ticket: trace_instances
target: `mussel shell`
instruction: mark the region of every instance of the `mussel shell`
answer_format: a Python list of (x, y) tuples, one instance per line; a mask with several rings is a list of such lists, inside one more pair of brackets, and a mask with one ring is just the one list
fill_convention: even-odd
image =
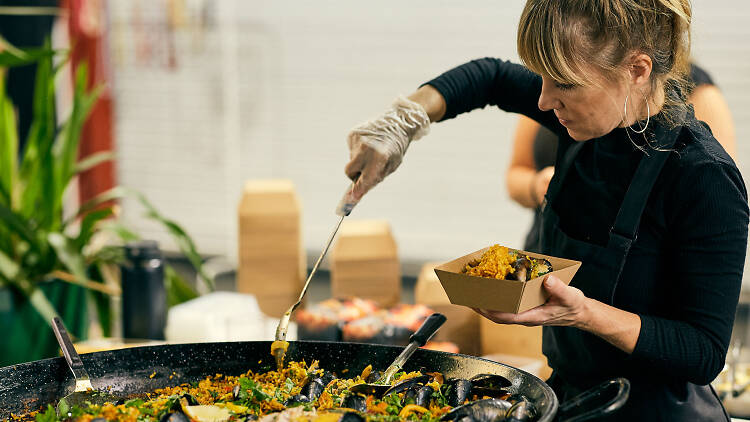
[(291, 407), (296, 404), (299, 403), (307, 403), (311, 401), (306, 395), (301, 394), (297, 394), (295, 395), (290, 397), (283, 403), (287, 407)]
[(353, 412), (347, 412), (342, 415), (340, 419), (338, 419), (338, 422), (365, 422), (366, 419), (357, 413)]
[(404, 391), (413, 386), (418, 385), (422, 385), (430, 380), (431, 377), (428, 374), (419, 376), (407, 379), (397, 384), (386, 390), (383, 396), (386, 396), (393, 393), (398, 393)]
[(422, 386), (417, 392), (415, 400), (415, 404), (422, 407), (429, 408), (430, 401), (434, 392), (433, 388), (429, 386)]
[(512, 385), (512, 382), (503, 376), (495, 374), (489, 374), (485, 373), (483, 374), (478, 374), (470, 378), (473, 386), (485, 388), (490, 389), (500, 389), (508, 387)]
[(508, 410), (512, 407), (511, 403), (501, 399), (491, 398), (489, 399), (479, 400), (456, 407), (442, 417), (441, 420), (464, 421), (471, 421), (484, 422), (489, 421), (504, 420)]
[(159, 420), (159, 422), (190, 422), (190, 420), (186, 415), (181, 412), (175, 412), (171, 413), (165, 413)]
[(357, 394), (350, 394), (344, 399), (342, 403), (342, 407), (355, 410), (360, 412), (364, 412), (367, 410), (367, 406), (366, 402), (367, 398), (365, 396)]
[(328, 384), (332, 381), (337, 378), (336, 377), (333, 373), (326, 371), (324, 371), (320, 377), (319, 376), (325, 388)]
[(530, 402), (528, 398), (525, 395), (517, 393), (509, 396), (506, 400), (513, 404), (515, 404), (520, 401), (523, 401)]
[(546, 259), (540, 258), (536, 258), (534, 268), (538, 276), (544, 275), (550, 273), (553, 269), (551, 263)]
[(532, 403), (525, 399), (520, 400), (513, 404), (506, 414), (506, 422), (526, 422), (533, 421), (536, 417), (536, 409)]
[(449, 405), (455, 407), (463, 404), (466, 399), (469, 398), (472, 388), (472, 381), (464, 379), (454, 379), (447, 382), (448, 388), (446, 398)]
[(301, 389), (300, 394), (307, 397), (307, 401), (311, 402), (317, 399), (321, 395), (324, 390), (326, 385), (323, 379), (319, 377), (310, 379), (307, 383), (303, 385)]
[(532, 262), (525, 256), (521, 255), (513, 262), (512, 266), (514, 270), (513, 273), (509, 273), (506, 277), (506, 279), (510, 280), (527, 281), (531, 272)]
[(509, 393), (508, 391), (504, 389), (490, 388), (473, 386), (470, 395), (472, 397), (482, 398), (486, 397), (495, 398), (502, 398), (506, 400)]
[(403, 397), (402, 401), (405, 403), (415, 403), (416, 405), (417, 392), (420, 387), (422, 386), (418, 385), (413, 385), (404, 391)]

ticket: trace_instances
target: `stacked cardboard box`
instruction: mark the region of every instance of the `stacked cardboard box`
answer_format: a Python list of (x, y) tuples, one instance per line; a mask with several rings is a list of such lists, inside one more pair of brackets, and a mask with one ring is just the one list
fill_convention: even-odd
[(470, 308), (451, 304), (433, 269), (441, 263), (427, 263), (422, 267), (415, 286), (415, 303), (423, 304), (438, 312), (444, 314), (448, 319), (432, 339), (438, 341), (450, 341), (459, 346), (459, 353), (475, 355), (480, 354), (479, 331), (479, 322), (480, 316)]
[(239, 242), (237, 291), (255, 295), (262, 311), (269, 316), (279, 317), (295, 302), (300, 292), (304, 281), (306, 260), (301, 237), (301, 206), (291, 180), (251, 180), (246, 183), (238, 210), (239, 220)]
[(393, 306), (400, 301), (401, 289), (401, 273), (396, 244), (387, 221), (379, 220), (345, 220), (339, 231), (337, 240), (331, 251), (331, 288), (333, 297), (355, 296), (373, 300), (383, 307)]
[[(539, 372), (541, 378), (546, 379), (552, 371), (546, 364), (546, 358), (542, 353), (542, 327), (529, 327), (518, 325), (507, 325), (495, 323), (485, 318), (481, 318), (480, 325), (481, 350), (483, 355), (502, 355), (532, 358), (543, 363)], [(505, 361), (504, 363), (513, 365), (512, 361)]]

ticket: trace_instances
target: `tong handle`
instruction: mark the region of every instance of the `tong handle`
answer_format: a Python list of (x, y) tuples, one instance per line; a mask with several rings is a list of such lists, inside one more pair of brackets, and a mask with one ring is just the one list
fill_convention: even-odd
[(70, 337), (62, 321), (57, 317), (52, 318), (52, 327), (58, 342), (68, 365), (77, 381), (82, 380), (88, 380), (89, 377), (81, 360), (73, 345)]
[(419, 347), (423, 346), (437, 331), (445, 322), (446, 318), (443, 314), (437, 313), (432, 313), (422, 324), (415, 334), (410, 337), (410, 342), (408, 345), (394, 361), (385, 371), (381, 377), (376, 383), (379, 384), (389, 384), (395, 373), (402, 369), (404, 364)]
[(358, 204), (359, 200), (355, 200), (352, 195), (353, 189), (355, 184), (359, 177), (358, 174), (349, 187), (345, 192), (338, 204), (336, 208), (336, 214), (342, 217), (349, 216), (353, 209)]

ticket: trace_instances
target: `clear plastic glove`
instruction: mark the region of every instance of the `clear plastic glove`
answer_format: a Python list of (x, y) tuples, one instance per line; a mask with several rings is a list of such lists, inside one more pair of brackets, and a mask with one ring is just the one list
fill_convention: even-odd
[(355, 181), (354, 185), (345, 195), (344, 202), (350, 202), (352, 207), (360, 200), (362, 196), (396, 169), (402, 161), (410, 142), (419, 139), (429, 132), (430, 119), (422, 106), (400, 95), (394, 102), (391, 108), (380, 117), (357, 126), (350, 132), (347, 139), (350, 152), (350, 161), (345, 168), (345, 172), (349, 178)]

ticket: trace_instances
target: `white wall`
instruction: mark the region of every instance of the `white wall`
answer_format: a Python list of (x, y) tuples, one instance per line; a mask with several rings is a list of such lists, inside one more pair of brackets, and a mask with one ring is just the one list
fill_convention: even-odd
[[(445, 70), (475, 57), (496, 56), (516, 60), (515, 32), (523, 1), (474, 1), (470, 3), (419, 0), (367, 2), (344, 0), (305, 2), (227, 0), (213, 3), (219, 24), (198, 30), (188, 24), (173, 31), (178, 67), (164, 66), (159, 58), (138, 59), (138, 49), (149, 44), (158, 54), (171, 36), (158, 28), (165, 15), (157, 6), (140, 6), (136, 15), (130, 2), (116, 2), (112, 10), (117, 106), (117, 134), (120, 182), (141, 189), (167, 214), (184, 224), (205, 253), (236, 255), (236, 207), (243, 181), (249, 178), (291, 178), (295, 182), (304, 207), (304, 236), (310, 259), (315, 259), (335, 221), (334, 208), (348, 182), (342, 171), (348, 155), (344, 137), (351, 126), (384, 110), (398, 93), (409, 93), (418, 85)], [(413, 144), (401, 168), (367, 196), (353, 213), (352, 218), (384, 218), (390, 220), (404, 263), (449, 259), (494, 242), (519, 246), (532, 216), (507, 198), (504, 182), (515, 116), (490, 108), (433, 126), (431, 135)], [(741, 165), (750, 162), (750, 32), (750, 2), (694, 0), (696, 60), (708, 68), (724, 91), (736, 121)], [(139, 211), (131, 202), (124, 203), (124, 216), (148, 235), (165, 241), (165, 237), (138, 217)], [(135, 15), (150, 17), (151, 26), (134, 26)]]

